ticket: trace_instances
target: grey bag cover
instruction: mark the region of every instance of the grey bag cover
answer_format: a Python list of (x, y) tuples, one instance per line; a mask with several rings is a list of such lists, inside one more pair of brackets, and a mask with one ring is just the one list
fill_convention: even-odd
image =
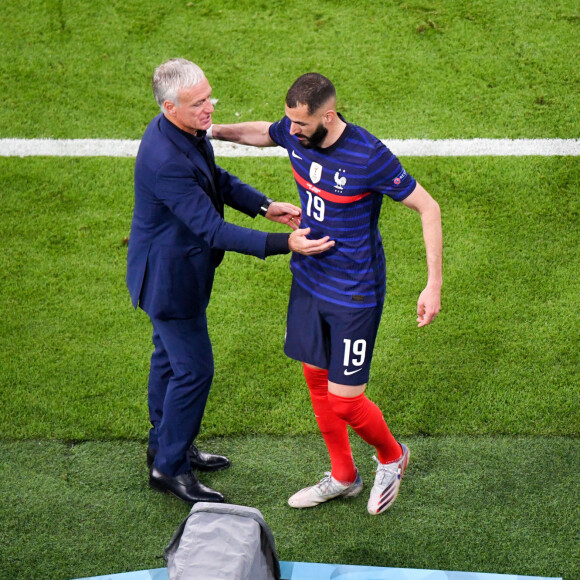
[(280, 580), (281, 575), (279, 562), (272, 533), (259, 510), (250, 507), (227, 504), (201, 502), (194, 505), (186, 519), (180, 525), (164, 552), (164, 557), (167, 564), (169, 580)]

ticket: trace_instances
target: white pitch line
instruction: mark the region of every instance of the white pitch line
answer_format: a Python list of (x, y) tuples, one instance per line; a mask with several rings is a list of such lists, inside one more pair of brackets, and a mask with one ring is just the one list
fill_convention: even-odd
[[(434, 140), (421, 139), (391, 140), (382, 140), (396, 155), (408, 157), (440, 156), (444, 157), (483, 156), (580, 156), (580, 139), (456, 139)], [(91, 157), (95, 156), (116, 157), (135, 157), (140, 143), (138, 140), (94, 139), (0, 139), (0, 157), (54, 156), (59, 157)], [(217, 141), (212, 141), (216, 157), (284, 157), (288, 154), (281, 147), (258, 148)]]

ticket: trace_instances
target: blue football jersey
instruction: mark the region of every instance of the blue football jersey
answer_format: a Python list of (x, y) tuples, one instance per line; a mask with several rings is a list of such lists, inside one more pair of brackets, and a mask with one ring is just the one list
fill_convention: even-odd
[(311, 227), (310, 238), (316, 239), (328, 235), (336, 244), (331, 250), (314, 256), (292, 255), (290, 266), (297, 283), (319, 298), (339, 305), (358, 308), (375, 306), (383, 302), (386, 284), (385, 258), (378, 223), (383, 196), (386, 195), (396, 201), (404, 200), (414, 189), (417, 182), (403, 169), (399, 161), (383, 143), (364, 129), (349, 123), (338, 140), (328, 148), (304, 148), (296, 137), (290, 134), (290, 120), (286, 117), (270, 126), (270, 135), (273, 141), (287, 150), (298, 189), (302, 208), (302, 228)]

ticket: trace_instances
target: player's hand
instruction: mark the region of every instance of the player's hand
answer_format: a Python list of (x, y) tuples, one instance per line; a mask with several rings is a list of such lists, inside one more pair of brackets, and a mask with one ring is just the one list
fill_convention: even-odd
[(291, 204), (283, 202), (272, 202), (270, 205), (265, 216), (269, 220), (285, 224), (295, 230), (298, 229), (301, 222), (301, 209)]
[(418, 327), (422, 327), (430, 324), (441, 310), (441, 288), (430, 287), (429, 284), (422, 292), (419, 297), (417, 305), (417, 317)]
[(296, 229), (289, 237), (289, 247), (291, 251), (306, 255), (318, 254), (326, 251), (334, 246), (335, 244), (334, 240), (330, 240), (328, 236), (326, 236), (320, 239), (311, 240), (306, 237), (310, 232), (310, 228)]

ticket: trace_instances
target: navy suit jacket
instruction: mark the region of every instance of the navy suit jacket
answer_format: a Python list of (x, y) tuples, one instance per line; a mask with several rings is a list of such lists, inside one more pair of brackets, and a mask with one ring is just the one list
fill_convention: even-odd
[[(135, 203), (127, 258), (127, 283), (134, 308), (139, 306), (152, 317), (163, 319), (195, 317), (204, 312), (209, 302), (215, 269), (223, 257), (224, 251), (229, 250), (264, 258), (267, 233), (230, 224), (223, 219), (223, 207), (224, 203), (255, 218), (265, 199), (264, 195), (219, 167), (215, 167), (215, 177), (198, 147), (161, 113), (149, 125), (142, 138), (135, 164)], [(205, 136), (209, 153), (213, 158), (213, 149)]]

